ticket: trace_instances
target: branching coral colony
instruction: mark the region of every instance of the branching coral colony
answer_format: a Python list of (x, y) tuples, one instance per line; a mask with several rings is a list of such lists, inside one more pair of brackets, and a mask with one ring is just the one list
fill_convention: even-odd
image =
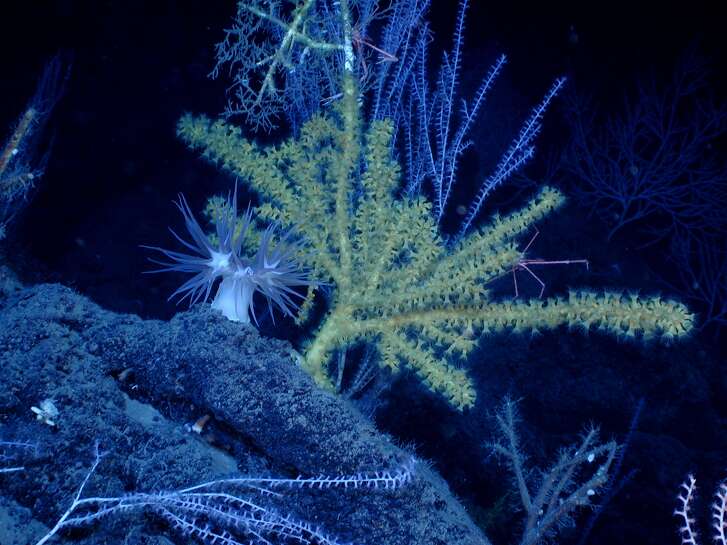
[[(372, 48), (356, 47), (351, 14), (364, 18), (362, 6), (371, 8), (373, 1), (324, 3), (309, 0), (294, 9), (287, 24), (276, 6), (264, 9), (252, 3), (239, 3), (239, 13), (272, 26), (281, 46), (249, 69), (266, 68), (258, 95), (250, 91), (253, 79), (245, 80), (247, 113), (291, 88), (291, 73), (300, 65), (332, 57), (331, 66), (339, 69), (340, 91), (327, 114), (312, 111), (300, 128), (298, 137), (264, 149), (243, 137), (240, 129), (224, 121), (186, 115), (179, 122), (178, 133), (185, 142), (244, 181), (259, 195), (258, 218), (295, 227), (315, 251), (300, 254), (300, 259), (321, 280), (331, 283), (332, 292), (326, 313), (305, 350), (303, 365), (321, 386), (336, 388), (327, 368), (333, 354), (362, 341), (378, 347), (380, 365), (397, 372), (404, 366), (412, 370), (428, 388), (442, 395), (453, 407), (462, 410), (475, 404), (476, 391), (466, 371), (456, 364), (478, 344), (474, 333), (551, 329), (564, 324), (585, 330), (594, 327), (618, 336), (672, 339), (691, 330), (693, 317), (683, 304), (658, 298), (572, 290), (566, 298), (519, 300), (493, 300), (487, 285), (507, 272), (524, 257), (518, 249), (518, 238), (531, 232), (534, 224), (563, 204), (564, 198), (556, 189), (545, 187), (520, 210), (494, 219), (474, 232), (464, 233), (486, 194), (529, 158), (543, 111), (563, 81), (558, 80), (542, 104), (535, 110), (493, 174), (480, 189), (467, 223), (455, 239), (445, 240), (438, 226), (454, 174), (456, 158), (465, 147), (463, 136), (505, 58), (492, 68), (472, 103), (463, 105), (462, 124), (453, 139), (448, 139), (452, 97), (446, 87), (457, 83), (465, 1), (462, 5), (455, 43), (456, 56), (446, 56), (438, 90), (427, 107), (423, 77), (416, 74), (417, 59), (424, 58), (426, 31), (416, 40), (390, 45), (389, 27), (398, 28), (398, 36), (412, 30), (423, 12), (422, 1), (396, 1), (380, 48), (401, 61), (397, 72), (388, 58), (379, 63), (394, 72), (374, 85), (374, 93), (389, 89), (388, 108), (377, 108), (380, 96), (372, 100), (367, 123), (363, 92), (367, 84), (359, 55)], [(393, 153), (397, 131), (419, 129), (418, 144), (405, 136), (409, 157), (422, 155), (422, 136), (437, 107), (436, 155), (422, 171), (433, 180), (435, 205), (419, 191), (400, 193), (402, 173)], [(400, 113), (415, 99), (424, 104), (427, 118), (411, 124)], [(299, 321), (307, 319), (314, 295), (312, 288), (299, 312)], [(336, 28), (320, 35), (335, 36), (337, 42), (319, 43), (315, 28)], [(409, 91), (392, 91), (410, 81)], [(412, 162), (407, 160), (407, 176), (412, 177)], [(388, 111), (385, 117), (370, 111)], [(328, 77), (336, 70), (320, 71)], [(280, 73), (289, 78), (280, 83)]]

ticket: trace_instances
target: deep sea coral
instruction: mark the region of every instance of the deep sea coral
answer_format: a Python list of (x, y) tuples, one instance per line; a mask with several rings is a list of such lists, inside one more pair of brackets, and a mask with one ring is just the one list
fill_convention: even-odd
[[(465, 358), (477, 345), (477, 334), (509, 330), (524, 331), (555, 328), (563, 324), (586, 330), (594, 328), (619, 336), (676, 338), (690, 332), (693, 317), (683, 304), (658, 298), (628, 297), (616, 292), (572, 291), (567, 298), (496, 301), (487, 286), (494, 280), (508, 273), (524, 258), (516, 243), (534, 224), (563, 203), (564, 197), (556, 190), (545, 187), (522, 209), (502, 217), (496, 216), (492, 222), (450, 246), (441, 238), (429, 201), (422, 196), (397, 198), (401, 170), (389, 151), (393, 128), (389, 121), (373, 122), (360, 141), (351, 138), (341, 107), (339, 116), (318, 116), (302, 126), (300, 139), (290, 139), (275, 147), (264, 149), (241, 137), (239, 129), (222, 121), (214, 122), (204, 117), (184, 116), (179, 124), (179, 136), (195, 149), (248, 183), (264, 200), (257, 213), (264, 219), (295, 226), (316, 251), (300, 257), (318, 277), (330, 283), (335, 291), (327, 303), (329, 309), (306, 348), (303, 365), (320, 385), (334, 390), (338, 386), (330, 376), (329, 365), (333, 354), (363, 341), (378, 347), (380, 365), (395, 373), (408, 366), (428, 388), (442, 395), (455, 409), (472, 407), (476, 397), (473, 383), (454, 358)], [(356, 170), (359, 163), (367, 165), (359, 177)], [(304, 303), (301, 321), (310, 305)], [(312, 289), (306, 303), (312, 302)]]

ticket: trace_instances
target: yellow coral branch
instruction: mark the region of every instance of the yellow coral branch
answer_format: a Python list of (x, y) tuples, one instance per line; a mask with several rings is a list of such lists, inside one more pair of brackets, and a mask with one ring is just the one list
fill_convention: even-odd
[[(516, 240), (563, 203), (563, 196), (554, 189), (544, 188), (523, 208), (505, 216), (496, 216), (488, 225), (449, 248), (441, 238), (428, 201), (422, 197), (411, 199), (395, 197), (401, 171), (389, 152), (393, 129), (388, 120), (371, 124), (365, 136), (359, 135), (360, 123), (354, 82), (346, 80), (347, 92), (331, 117), (316, 116), (303, 126), (298, 140), (288, 140), (277, 147), (262, 151), (242, 138), (239, 131), (224, 123), (186, 117), (180, 123), (180, 134), (188, 143), (250, 183), (265, 201), (259, 208), (261, 217), (295, 226), (313, 250), (301, 258), (323, 279), (331, 279), (334, 291), (328, 309), (306, 350), (302, 365), (324, 388), (335, 389), (327, 368), (333, 354), (363, 340), (378, 347), (381, 365), (396, 373), (404, 366), (413, 371), (427, 387), (441, 395), (458, 410), (474, 405), (476, 392), (464, 369), (452, 365), (450, 356), (466, 356), (476, 345), (476, 333), (507, 330), (524, 331), (552, 329), (562, 325), (587, 330), (594, 328), (619, 336), (670, 339), (684, 335), (692, 329), (693, 317), (681, 303), (609, 292), (600, 294), (574, 291), (567, 298), (491, 301), (487, 285), (510, 271), (522, 257)], [(306, 314), (314, 302), (309, 292), (304, 306)], [(353, 180), (361, 181), (354, 192)], [(359, 173), (360, 163), (367, 167)]]

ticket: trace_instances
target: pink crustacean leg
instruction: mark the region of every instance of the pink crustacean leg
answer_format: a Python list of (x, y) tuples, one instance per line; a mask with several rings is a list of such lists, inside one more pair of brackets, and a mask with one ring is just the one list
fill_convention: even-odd
[[(545, 283), (531, 270), (530, 266), (535, 265), (560, 265), (585, 264), (587, 270), (589, 266), (588, 259), (554, 260), (546, 260), (539, 258), (529, 259), (521, 258), (517, 263), (513, 265), (512, 270), (515, 292), (515, 298), (519, 297), (519, 293), (516, 274), (517, 270), (524, 270), (530, 274), (538, 283), (541, 288), (538, 298), (542, 298), (545, 288)], [(523, 257), (539, 234), (539, 230), (535, 227), (535, 233), (523, 250), (521, 254)]]
[[(359, 57), (361, 60), (363, 72), (363, 79), (365, 80), (368, 75), (368, 68), (362, 51), (364, 45), (379, 53), (381, 57), (380, 62), (398, 62), (398, 57), (384, 50), (377, 47), (363, 38), (358, 28), (354, 28), (352, 34), (352, 40), (357, 50)], [(376, 15), (376, 9), (374, 15)]]
[[(369, 47), (379, 53), (381, 57), (380, 62), (398, 62), (398, 57), (387, 52), (379, 48), (362, 38), (358, 30), (354, 28), (353, 33), (353, 42), (361, 61), (363, 71), (362, 80), (365, 80), (368, 76), (368, 68), (364, 57), (362, 53), (363, 46)], [(321, 105), (328, 106), (335, 100), (341, 97), (343, 93), (338, 93), (334, 95), (323, 99), (322, 98)]]

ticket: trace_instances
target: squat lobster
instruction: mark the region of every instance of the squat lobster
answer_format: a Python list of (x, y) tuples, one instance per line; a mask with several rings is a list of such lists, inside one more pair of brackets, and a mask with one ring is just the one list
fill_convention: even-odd
[(398, 57), (379, 48), (364, 39), (359, 29), (357, 27), (353, 29), (352, 36), (353, 44), (358, 53), (359, 58), (361, 61), (363, 72), (363, 79), (366, 79), (368, 75), (368, 69), (362, 49), (365, 45), (380, 54), (382, 62), (398, 62)]
[(541, 288), (538, 298), (542, 297), (545, 287), (545, 283), (529, 268), (534, 265), (560, 265), (585, 264), (587, 271), (590, 264), (587, 259), (559, 260), (547, 260), (540, 258), (525, 258), (526, 253), (533, 243), (539, 234), (539, 230), (535, 227), (535, 233), (522, 251), (520, 259), (512, 265), (513, 284), (514, 282), (515, 297), (517, 298), (519, 294), (516, 271), (523, 270), (527, 272), (537, 281)]

